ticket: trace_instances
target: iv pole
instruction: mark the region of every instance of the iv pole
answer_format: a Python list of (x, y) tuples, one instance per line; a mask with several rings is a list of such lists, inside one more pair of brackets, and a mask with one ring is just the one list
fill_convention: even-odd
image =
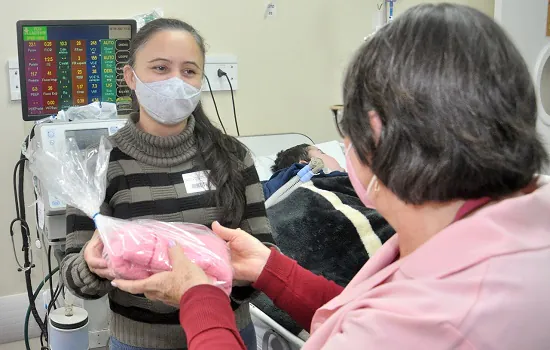
[(377, 9), (376, 16), (374, 20), (374, 32), (369, 35), (369, 36), (365, 37), (365, 40), (370, 36), (380, 29), (381, 27), (390, 22), (394, 19), (395, 15), (395, 4), (398, 0), (384, 0), (377, 4)]

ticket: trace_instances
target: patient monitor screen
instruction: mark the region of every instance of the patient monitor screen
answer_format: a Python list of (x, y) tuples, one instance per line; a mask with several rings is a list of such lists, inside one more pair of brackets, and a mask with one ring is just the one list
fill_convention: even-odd
[(109, 133), (107, 128), (102, 128), (98, 129), (94, 129), (72, 130), (65, 130), (65, 139), (73, 139), (76, 141), (77, 145), (80, 150), (84, 150), (88, 148), (97, 144), (100, 140), (102, 136), (109, 137)]
[(131, 92), (124, 80), (122, 68), (129, 62), (129, 48), (134, 28), (129, 24), (92, 24), (54, 25), (24, 25), (20, 27), (22, 41), (20, 51), (24, 55), (20, 60), (20, 67), (22, 82), (22, 94), (27, 98), (23, 108), (24, 120), (34, 120), (56, 114), (59, 110), (88, 104), (94, 102), (112, 102), (117, 104), (118, 113), (124, 115), (131, 112), (132, 105)]

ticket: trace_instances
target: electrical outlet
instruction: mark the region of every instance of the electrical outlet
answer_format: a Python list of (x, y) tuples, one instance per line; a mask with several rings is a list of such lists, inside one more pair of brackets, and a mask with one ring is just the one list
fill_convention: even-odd
[(267, 3), (264, 15), (264, 18), (268, 18), (275, 17), (277, 13), (277, 7), (275, 3), (275, 0), (268, 0)]
[[(230, 91), (231, 87), (235, 92), (238, 88), (238, 78), (237, 80), (238, 70), (237, 57), (232, 55), (210, 55), (206, 57), (205, 68), (204, 74), (209, 80), (213, 91)], [(210, 91), (209, 86), (205, 79), (203, 83), (203, 91)], [(219, 68), (227, 74), (227, 78), (225, 76), (218, 77), (218, 72)], [(227, 79), (228, 77), (231, 83), (231, 86)]]
[(109, 341), (110, 333), (108, 329), (104, 330), (96, 331), (90, 331), (89, 334), (89, 345), (90, 349), (99, 349), (99, 348), (103, 349), (107, 346), (108, 346)]
[(8, 60), (8, 72), (10, 88), (10, 98), (13, 102), (21, 99), (20, 77), (19, 74), (19, 64), (17, 58), (13, 58)]

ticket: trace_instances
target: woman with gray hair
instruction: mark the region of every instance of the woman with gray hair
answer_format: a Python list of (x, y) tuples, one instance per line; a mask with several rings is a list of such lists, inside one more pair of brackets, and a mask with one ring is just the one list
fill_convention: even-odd
[[(537, 109), (534, 88), (527, 68), (520, 54), (499, 26), (484, 14), (464, 6), (441, 4), (416, 6), (373, 35), (359, 51), (350, 66), (344, 86), (344, 114), (337, 124), (348, 148), (347, 167), (353, 186), (364, 204), (377, 209), (397, 232), (369, 261), (345, 289), (307, 271), (275, 250), (270, 250), (248, 234), (214, 224), (214, 231), (229, 242), (236, 278), (252, 282), (312, 333), (304, 349), (547, 349), (550, 342), (550, 286), (547, 269), (550, 264), (550, 186), (538, 174), (549, 159), (536, 130)], [(174, 270), (142, 281), (113, 281), (119, 288), (171, 303), (178, 302), (187, 312), (180, 315), (181, 324), (187, 332), (190, 349), (244, 349), (231, 315), (229, 301), (222, 291), (212, 287), (202, 271), (185, 257), (179, 248), (172, 248)]]

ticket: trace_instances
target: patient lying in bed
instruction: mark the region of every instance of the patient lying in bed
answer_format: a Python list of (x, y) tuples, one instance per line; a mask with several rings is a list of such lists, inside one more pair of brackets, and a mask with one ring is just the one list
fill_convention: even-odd
[(330, 176), (328, 177), (346, 175), (346, 171), (338, 162), (335, 158), (325, 153), (318, 147), (306, 144), (301, 144), (285, 150), (280, 151), (277, 155), (273, 165), (271, 167), (273, 174), (268, 181), (263, 181), (263, 186), (265, 199), (267, 199), (293, 177), (297, 175), (299, 171), (315, 157), (321, 159), (325, 165), (322, 172), (317, 176), (321, 177)]
[(345, 170), (338, 162), (335, 158), (327, 154), (316, 146), (305, 144), (301, 144), (279, 152), (276, 157), (274, 164), (271, 168), (274, 173), (289, 167), (296, 163), (303, 164), (308, 164), (314, 157), (322, 160), (325, 165), (325, 173), (338, 172), (345, 172)]
[[(357, 197), (346, 173), (339, 171), (315, 177), (309, 182), (301, 186), (280, 202), (266, 210), (271, 223), (275, 242), (284, 254), (298, 261), (300, 265), (343, 286), (347, 285), (359, 270), (384, 242), (390, 238), (395, 232), (376, 210), (366, 208)], [(296, 335), (303, 330), (284, 312), (276, 308), (264, 294), (252, 302), (274, 320)], [(274, 170), (279, 170), (268, 183), (285, 172), (304, 165), (296, 163), (285, 169), (276, 168), (285, 162), (277, 162)]]

